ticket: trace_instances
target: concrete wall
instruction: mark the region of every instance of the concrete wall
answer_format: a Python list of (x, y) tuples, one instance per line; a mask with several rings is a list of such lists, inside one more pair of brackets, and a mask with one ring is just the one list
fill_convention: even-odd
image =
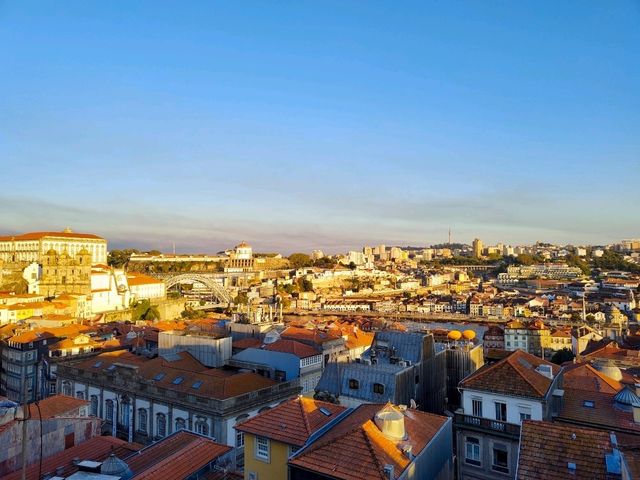
[[(82, 417), (68, 418), (61, 417), (42, 420), (42, 445), (43, 459), (53, 455), (65, 449), (65, 438), (73, 446), (100, 434), (101, 419), (91, 417)], [(0, 435), (0, 477), (20, 468), (22, 463), (22, 421), (13, 421)], [(39, 419), (33, 418), (27, 421), (27, 464), (33, 463), (39, 460), (41, 440), (40, 423)]]

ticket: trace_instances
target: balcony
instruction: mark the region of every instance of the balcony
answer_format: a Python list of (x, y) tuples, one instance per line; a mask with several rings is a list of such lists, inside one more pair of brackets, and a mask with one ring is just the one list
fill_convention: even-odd
[(454, 420), (456, 427), (475, 430), (487, 433), (493, 433), (507, 437), (519, 438), (520, 432), (520, 425), (479, 417), (457, 413), (456, 412)]

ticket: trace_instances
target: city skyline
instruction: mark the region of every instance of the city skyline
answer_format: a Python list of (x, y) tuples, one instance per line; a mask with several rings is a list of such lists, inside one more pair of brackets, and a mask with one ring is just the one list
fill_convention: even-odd
[(521, 244), (543, 242), (608, 244), (637, 235), (640, 169), (640, 33), (636, 27), (640, 12), (634, 3), (569, 2), (561, 4), (424, 5), (412, 2), (399, 9), (385, 3), (350, 5), (328, 2), (323, 7), (264, 4), (214, 6), (196, 1), (181, 9), (149, 2), (135, 5), (19, 2), (0, 5), (0, 41), (13, 47), (0, 52), (0, 60), (10, 74), (1, 76), (0, 157), (7, 182), (0, 196), (2, 234), (70, 228), (102, 234), (114, 246), (169, 251), (174, 241), (179, 252), (212, 252), (246, 239), (260, 251), (346, 251), (366, 244), (421, 245), (446, 242), (450, 226), (454, 241)]

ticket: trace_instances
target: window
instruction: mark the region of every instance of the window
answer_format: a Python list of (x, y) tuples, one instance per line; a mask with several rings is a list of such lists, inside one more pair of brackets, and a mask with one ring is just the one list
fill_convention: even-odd
[(472, 437), (466, 437), (465, 442), (465, 462), (469, 464), (479, 466), (481, 465), (480, 454), (480, 443), (478, 438)]
[(91, 403), (91, 415), (96, 416), (98, 415), (98, 397), (95, 395), (91, 395), (90, 399)]
[(509, 473), (508, 458), (508, 451), (506, 446), (501, 444), (494, 444), (493, 448), (492, 461), (492, 469), (499, 472), (504, 473)]
[(183, 377), (179, 376), (173, 380), (172, 384), (177, 385), (181, 384), (183, 380)]
[(79, 390), (79, 391), (76, 392), (76, 398), (80, 399), (84, 399), (84, 392)]
[(64, 381), (63, 384), (63, 394), (67, 396), (72, 396), (72, 386), (70, 382), (68, 381)]
[(166, 418), (165, 414), (159, 413), (156, 416), (156, 433), (158, 437), (165, 437), (166, 435)]
[(175, 431), (186, 429), (186, 422), (184, 418), (178, 417), (175, 421)]
[(194, 429), (196, 433), (207, 436), (208, 434), (208, 425), (205, 419), (200, 417), (198, 417), (198, 418), (194, 425)]
[(506, 403), (500, 402), (495, 402), (495, 414), (496, 420), (506, 422), (507, 420), (507, 407)]
[(482, 409), (482, 399), (478, 398), (473, 398), (472, 401), (472, 415), (476, 417), (482, 417), (483, 414)]
[(594, 408), (595, 406), (595, 405), (594, 401), (585, 400), (583, 403), (583, 406), (587, 408)]
[(520, 421), (531, 419), (531, 408), (526, 406), (521, 406), (520, 405), (519, 410)]
[(144, 408), (139, 408), (138, 411), (138, 418), (137, 427), (138, 431), (142, 432), (143, 433), (147, 433), (148, 417), (147, 410)]
[(359, 381), (355, 379), (349, 379), (349, 388), (352, 389), (358, 389), (359, 387)]
[(165, 373), (161, 373), (163, 372), (156, 374), (153, 378), (154, 381), (159, 381), (163, 379), (165, 375)]
[(256, 436), (256, 450), (255, 452), (256, 458), (269, 461), (269, 439), (265, 437)]
[(379, 394), (384, 394), (384, 385), (379, 383), (374, 383), (373, 386), (373, 392)]
[(416, 375), (415, 378), (415, 384), (419, 384), (419, 375)]
[(236, 431), (236, 447), (244, 447), (244, 432)]
[(192, 386), (193, 389), (199, 389), (203, 382), (204, 381), (199, 380), (195, 382), (194, 382)]
[(113, 400), (108, 399), (110, 400), (106, 400), (105, 405), (106, 406), (105, 411), (105, 417), (107, 421), (113, 421), (114, 411), (114, 404)]

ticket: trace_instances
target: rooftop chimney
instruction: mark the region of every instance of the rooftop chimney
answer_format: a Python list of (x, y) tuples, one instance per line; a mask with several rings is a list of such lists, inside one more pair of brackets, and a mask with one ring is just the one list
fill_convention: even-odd
[(384, 466), (384, 472), (387, 477), (388, 480), (395, 480), (394, 470), (394, 466), (389, 464), (388, 464)]

